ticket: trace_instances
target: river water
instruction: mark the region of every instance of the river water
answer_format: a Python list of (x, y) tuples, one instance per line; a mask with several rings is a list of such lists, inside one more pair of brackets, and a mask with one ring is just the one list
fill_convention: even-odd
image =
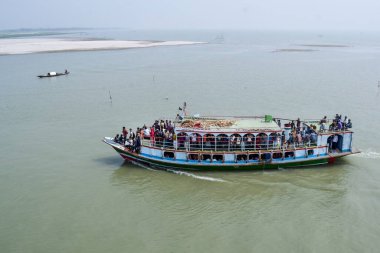
[[(0, 252), (232, 252), (378, 252), (380, 231), (380, 169), (379, 118), (380, 100), (380, 35), (366, 33), (328, 33), (223, 31), (207, 31), (125, 31), (94, 30), (74, 35), (118, 39), (179, 40), (206, 41), (210, 44), (107, 51), (49, 53), (0, 56)], [(102, 136), (114, 136), (124, 126), (135, 128), (162, 117), (174, 117), (177, 109), (185, 100), (191, 113), (205, 115), (258, 115), (271, 114), (275, 117), (310, 119), (341, 114), (353, 119), (354, 146), (362, 150), (361, 154), (344, 158), (335, 165), (273, 171), (241, 172), (164, 172), (125, 163), (111, 148), (101, 142)], [(71, 71), (70, 76), (38, 80), (36, 75), (65, 69)]]

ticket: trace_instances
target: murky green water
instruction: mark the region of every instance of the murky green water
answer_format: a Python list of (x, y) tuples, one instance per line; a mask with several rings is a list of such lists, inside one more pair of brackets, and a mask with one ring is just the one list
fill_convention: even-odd
[[(78, 52), (0, 56), (0, 252), (252, 252), (377, 252), (379, 247), (380, 225), (380, 203), (379, 170), (380, 148), (378, 131), (380, 102), (380, 37), (366, 34), (328, 34), (225, 32), (225, 44), (213, 44), (114, 51)], [(354, 146), (364, 150), (362, 154), (345, 158), (335, 165), (292, 170), (228, 173), (171, 173), (151, 170), (127, 164), (112, 150), (101, 142), (102, 136), (112, 136), (121, 131), (121, 126), (134, 127), (152, 122), (159, 117), (174, 116), (177, 107), (186, 100), (190, 111), (204, 115), (259, 115), (270, 114), (280, 117), (318, 118), (339, 113), (350, 116), (354, 125)], [(159, 32), (131, 33), (98, 31), (108, 37), (135, 39), (181, 39), (211, 41), (219, 33), (211, 32)], [(314, 52), (271, 52), (283, 48), (304, 48), (296, 44), (321, 44), (344, 44), (350, 47), (313, 47)], [(71, 71), (70, 76), (40, 80), (34, 76), (50, 71), (62, 71), (67, 68)], [(109, 91), (113, 97), (110, 104)]]

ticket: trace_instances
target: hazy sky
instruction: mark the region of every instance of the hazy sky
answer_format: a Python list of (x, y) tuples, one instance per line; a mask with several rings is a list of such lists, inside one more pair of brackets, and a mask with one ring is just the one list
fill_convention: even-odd
[(380, 30), (380, 0), (261, 0), (148, 0), (61, 0), (0, 0), (0, 29), (29, 28), (82, 27), (116, 27), (138, 29), (263, 29), (322, 30)]

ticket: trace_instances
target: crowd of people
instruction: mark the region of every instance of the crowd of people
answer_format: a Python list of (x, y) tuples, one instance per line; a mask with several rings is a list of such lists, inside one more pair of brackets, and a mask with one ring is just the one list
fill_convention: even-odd
[(346, 115), (344, 118), (345, 119), (342, 119), (342, 115), (336, 114), (334, 119), (332, 121), (328, 126), (328, 128), (327, 129), (327, 125), (329, 122), (326, 116), (324, 116), (324, 118), (320, 120), (320, 130), (321, 132), (330, 131), (344, 131), (349, 129), (352, 128), (352, 124), (351, 119), (348, 119)]
[(174, 124), (170, 120), (163, 121), (165, 120), (156, 120), (153, 125), (149, 128), (145, 125), (141, 127), (138, 127), (134, 133), (130, 127), (129, 131), (123, 126), (121, 134), (117, 134), (114, 138), (114, 142), (121, 144), (128, 148), (132, 151), (139, 152), (143, 141), (146, 140), (150, 140), (151, 144), (160, 147), (174, 147), (177, 138), (174, 129)]
[[(212, 134), (206, 134), (202, 136), (196, 133), (188, 134), (175, 132), (175, 123), (169, 120), (156, 120), (151, 127), (143, 126), (137, 128), (135, 132), (130, 129), (122, 128), (122, 132), (114, 137), (114, 141), (125, 146), (134, 152), (139, 152), (143, 141), (152, 146), (163, 148), (186, 150), (186, 151), (197, 150), (232, 151), (240, 151), (274, 149), (309, 146), (317, 144), (317, 126), (312, 124), (310, 125), (304, 124), (299, 118), (294, 121), (290, 121), (284, 125), (291, 128), (291, 132), (273, 133), (268, 135), (263, 133), (257, 135), (249, 134), (242, 135), (238, 134), (233, 134), (229, 136), (225, 134), (220, 134), (216, 136)], [(343, 120), (341, 115), (337, 114), (328, 128), (326, 126), (329, 121), (326, 116), (319, 122), (321, 132), (328, 131), (337, 131), (346, 130), (352, 127), (352, 121), (345, 116)], [(278, 118), (273, 120), (281, 127), (281, 122)]]
[(273, 133), (269, 135), (263, 133), (258, 135), (246, 134), (243, 136), (236, 134), (229, 136), (222, 134), (215, 136), (211, 134), (206, 134), (202, 136), (196, 133), (188, 134), (182, 133), (176, 134), (173, 125), (170, 121), (156, 121), (149, 129), (145, 125), (134, 132), (131, 129), (127, 130), (124, 126), (121, 133), (114, 136), (114, 141), (126, 147), (135, 152), (139, 152), (141, 145), (144, 140), (146, 144), (157, 147), (190, 151), (197, 150), (230, 151), (241, 151), (275, 149), (281, 149), (284, 145), (289, 146), (292, 144), (295, 146), (308, 145), (316, 143), (316, 132), (309, 130), (304, 130), (294, 131), (286, 139), (285, 132), (279, 133)]
[[(286, 127), (290, 127), (290, 133), (285, 138), (284, 133), (283, 131), (282, 136), (282, 142), (285, 148), (292, 147), (290, 146), (297, 147), (315, 145), (316, 145), (317, 141), (317, 134), (315, 131), (315, 126), (311, 125), (303, 124), (299, 117), (296, 121), (290, 121), (286, 124), (285, 125)], [(279, 121), (278, 119), (277, 124), (281, 127), (280, 119)]]
[(292, 144), (293, 146), (294, 147), (306, 146), (315, 145), (317, 142), (317, 133), (310, 127), (306, 127), (302, 128), (295, 128), (290, 132), (287, 140), (283, 141), (285, 147), (290, 147)]
[(142, 128), (137, 128), (135, 133), (134, 133), (130, 127), (129, 131), (124, 127), (123, 126), (121, 134), (117, 134), (114, 138), (114, 142), (118, 143), (126, 147), (132, 151), (135, 152), (139, 153), (140, 151), (142, 139), (146, 128), (145, 124)]

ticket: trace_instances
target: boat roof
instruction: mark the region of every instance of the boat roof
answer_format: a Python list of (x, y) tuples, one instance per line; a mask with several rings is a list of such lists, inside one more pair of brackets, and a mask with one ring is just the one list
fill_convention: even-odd
[(176, 130), (182, 131), (193, 131), (222, 132), (262, 132), (269, 131), (274, 132), (281, 131), (281, 128), (272, 119), (268, 120), (265, 120), (265, 117), (186, 117), (176, 126)]

